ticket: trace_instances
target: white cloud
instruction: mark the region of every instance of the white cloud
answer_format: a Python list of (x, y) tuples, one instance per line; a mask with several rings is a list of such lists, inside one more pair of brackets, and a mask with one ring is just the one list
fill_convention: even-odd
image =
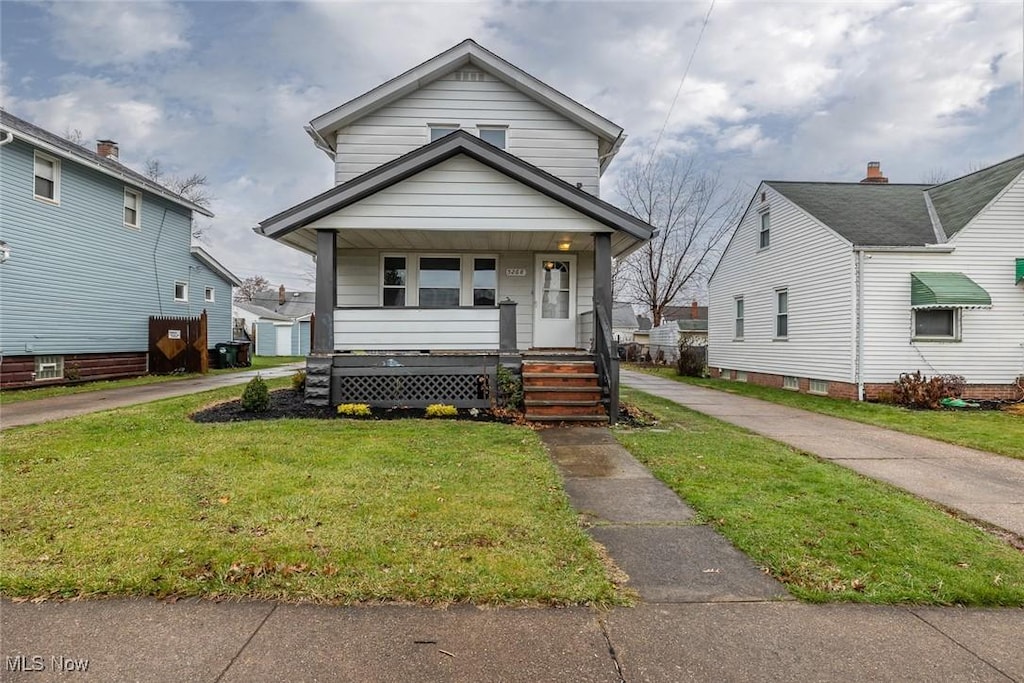
[(48, 6), (53, 20), (55, 50), (60, 56), (93, 66), (108, 64), (128, 64), (156, 54), (188, 48), (184, 35), (189, 16), (183, 9), (168, 2), (61, 2)]

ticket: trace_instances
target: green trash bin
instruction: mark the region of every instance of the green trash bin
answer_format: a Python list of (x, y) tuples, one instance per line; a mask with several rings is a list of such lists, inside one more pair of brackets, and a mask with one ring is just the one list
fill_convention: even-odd
[(229, 343), (225, 344), (224, 345), (226, 353), (226, 367), (238, 367), (237, 351), (237, 347)]
[(224, 343), (219, 343), (215, 345), (216, 352), (215, 356), (217, 360), (216, 367), (219, 369), (235, 367), (237, 359), (237, 351), (230, 344)]

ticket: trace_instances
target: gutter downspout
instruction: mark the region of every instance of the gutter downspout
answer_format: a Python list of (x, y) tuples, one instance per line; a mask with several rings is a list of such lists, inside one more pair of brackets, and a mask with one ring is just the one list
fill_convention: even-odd
[(12, 133), (8, 131), (0, 131), (0, 135), (3, 135), (0, 138), (0, 147), (10, 143), (15, 139)]
[(855, 312), (856, 334), (856, 368), (855, 377), (857, 385), (857, 397), (860, 402), (865, 401), (865, 391), (863, 367), (864, 359), (864, 328), (863, 319), (864, 315), (863, 296), (863, 284), (864, 250), (855, 247), (856, 259), (855, 269), (856, 273), (856, 299)]

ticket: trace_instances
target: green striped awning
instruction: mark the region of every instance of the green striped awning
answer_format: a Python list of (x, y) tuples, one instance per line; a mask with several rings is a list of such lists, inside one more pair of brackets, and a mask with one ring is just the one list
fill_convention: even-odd
[(980, 286), (961, 272), (911, 272), (911, 308), (916, 309), (943, 308), (987, 308), (992, 306), (990, 295)]
[(1016, 274), (1015, 283), (1019, 284), (1024, 278), (1024, 258), (1016, 258)]

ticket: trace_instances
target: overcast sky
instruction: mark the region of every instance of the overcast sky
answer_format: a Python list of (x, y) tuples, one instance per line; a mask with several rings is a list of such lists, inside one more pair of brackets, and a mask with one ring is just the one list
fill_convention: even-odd
[(117, 139), (122, 161), (139, 170), (152, 157), (175, 173), (208, 175), (216, 217), (206, 225), (206, 247), (240, 277), (263, 273), (273, 283), (308, 289), (309, 257), (251, 233), (255, 223), (332, 186), (332, 164), (302, 130), (311, 119), (469, 37), (543, 81), (624, 127), (630, 138), (602, 181), (603, 196), (613, 201), (614, 173), (633, 157), (647, 155), (664, 125), (660, 154), (690, 154), (740, 187), (746, 201), (762, 179), (859, 181), (869, 160), (878, 160), (891, 182), (922, 182), (940, 169), (951, 177), (1024, 152), (1024, 1), (946, 2), (716, 2), (685, 82), (681, 80), (711, 2), (702, 2), (440, 3), (103, 2), (0, 3), (0, 103), (10, 112), (57, 133), (79, 129), (90, 147), (95, 138)]

